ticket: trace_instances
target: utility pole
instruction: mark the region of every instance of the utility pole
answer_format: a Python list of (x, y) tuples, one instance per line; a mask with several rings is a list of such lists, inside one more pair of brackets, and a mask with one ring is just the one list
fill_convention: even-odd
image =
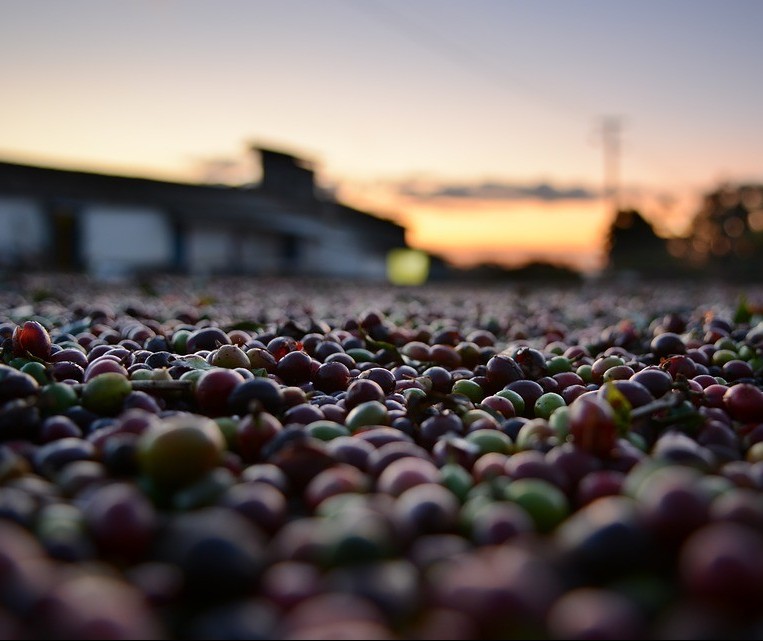
[(606, 116), (601, 119), (601, 131), (603, 150), (604, 192), (605, 198), (609, 199), (612, 211), (617, 212), (620, 208), (619, 177), (620, 151), (621, 151), (620, 140), (622, 125), (621, 117), (616, 116)]

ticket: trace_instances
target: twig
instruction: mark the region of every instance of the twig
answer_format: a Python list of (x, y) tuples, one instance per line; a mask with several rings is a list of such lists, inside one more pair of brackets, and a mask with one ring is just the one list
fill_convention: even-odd
[(684, 395), (676, 390), (656, 400), (631, 410), (630, 415), (632, 419), (636, 419), (650, 415), (655, 412), (664, 409), (669, 409), (678, 405), (684, 400)]
[[(186, 380), (134, 380), (130, 381), (133, 391), (159, 392), (188, 391), (192, 389), (193, 382)], [(76, 391), (80, 392), (86, 387), (87, 383), (77, 383), (70, 386)]]

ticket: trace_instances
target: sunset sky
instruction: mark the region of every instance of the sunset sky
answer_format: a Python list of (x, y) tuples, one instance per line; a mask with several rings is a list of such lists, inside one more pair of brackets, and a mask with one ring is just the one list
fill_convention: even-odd
[(259, 143), (315, 160), (319, 182), (344, 201), (406, 224), (409, 243), (459, 262), (483, 260), (512, 263), (532, 258), (548, 259), (591, 270), (600, 265), (603, 237), (612, 215), (611, 203), (601, 196), (605, 180), (604, 119), (619, 123), (619, 204), (637, 207), (664, 233), (680, 233), (704, 193), (727, 181), (763, 181), (763, 85), (761, 81), (763, 6), (761, 0), (669, 0), (637, 2), (602, 0), (122, 0), (0, 0), (0, 160), (185, 181), (247, 182), (258, 176), (248, 146)]

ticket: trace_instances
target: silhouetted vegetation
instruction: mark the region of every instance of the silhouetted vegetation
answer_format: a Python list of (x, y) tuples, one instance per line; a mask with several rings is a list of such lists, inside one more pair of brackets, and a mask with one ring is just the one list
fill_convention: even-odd
[(706, 196), (702, 207), (694, 218), (683, 254), (694, 268), (717, 277), (734, 280), (759, 280), (763, 275), (763, 185), (743, 185), (738, 187), (724, 186)]
[(607, 234), (607, 277), (629, 275), (645, 279), (668, 278), (684, 278), (738, 281), (754, 281), (763, 279), (763, 185), (742, 185), (738, 186), (724, 186), (706, 195), (702, 206), (695, 216), (685, 237), (664, 238), (658, 235), (650, 223), (636, 209), (622, 210), (616, 213)]
[(544, 283), (560, 285), (570, 285), (582, 283), (582, 277), (581, 273), (571, 268), (541, 261), (534, 261), (521, 266), (513, 268), (491, 263), (482, 264), (470, 269), (461, 270), (454, 277), (464, 280), (477, 280), (483, 282), (508, 282), (513, 281), (527, 283)]
[(677, 261), (668, 252), (666, 240), (657, 235), (651, 224), (636, 210), (629, 209), (618, 211), (609, 230), (606, 242), (608, 259), (607, 270), (618, 274), (634, 273), (647, 278), (675, 276), (678, 269)]

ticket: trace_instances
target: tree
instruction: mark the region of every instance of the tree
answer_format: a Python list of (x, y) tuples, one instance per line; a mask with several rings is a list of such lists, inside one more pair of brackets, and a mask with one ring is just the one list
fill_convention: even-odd
[(729, 280), (759, 280), (763, 278), (763, 191), (762, 185), (743, 185), (735, 186), (725, 185), (706, 195), (701, 208), (694, 217), (690, 229), (688, 248), (688, 257), (692, 264), (710, 275)]
[(611, 275), (630, 274), (647, 278), (670, 278), (679, 275), (679, 266), (673, 257), (668, 252), (666, 240), (658, 235), (650, 223), (635, 209), (618, 210), (607, 233), (606, 246), (608, 259), (607, 270)]

